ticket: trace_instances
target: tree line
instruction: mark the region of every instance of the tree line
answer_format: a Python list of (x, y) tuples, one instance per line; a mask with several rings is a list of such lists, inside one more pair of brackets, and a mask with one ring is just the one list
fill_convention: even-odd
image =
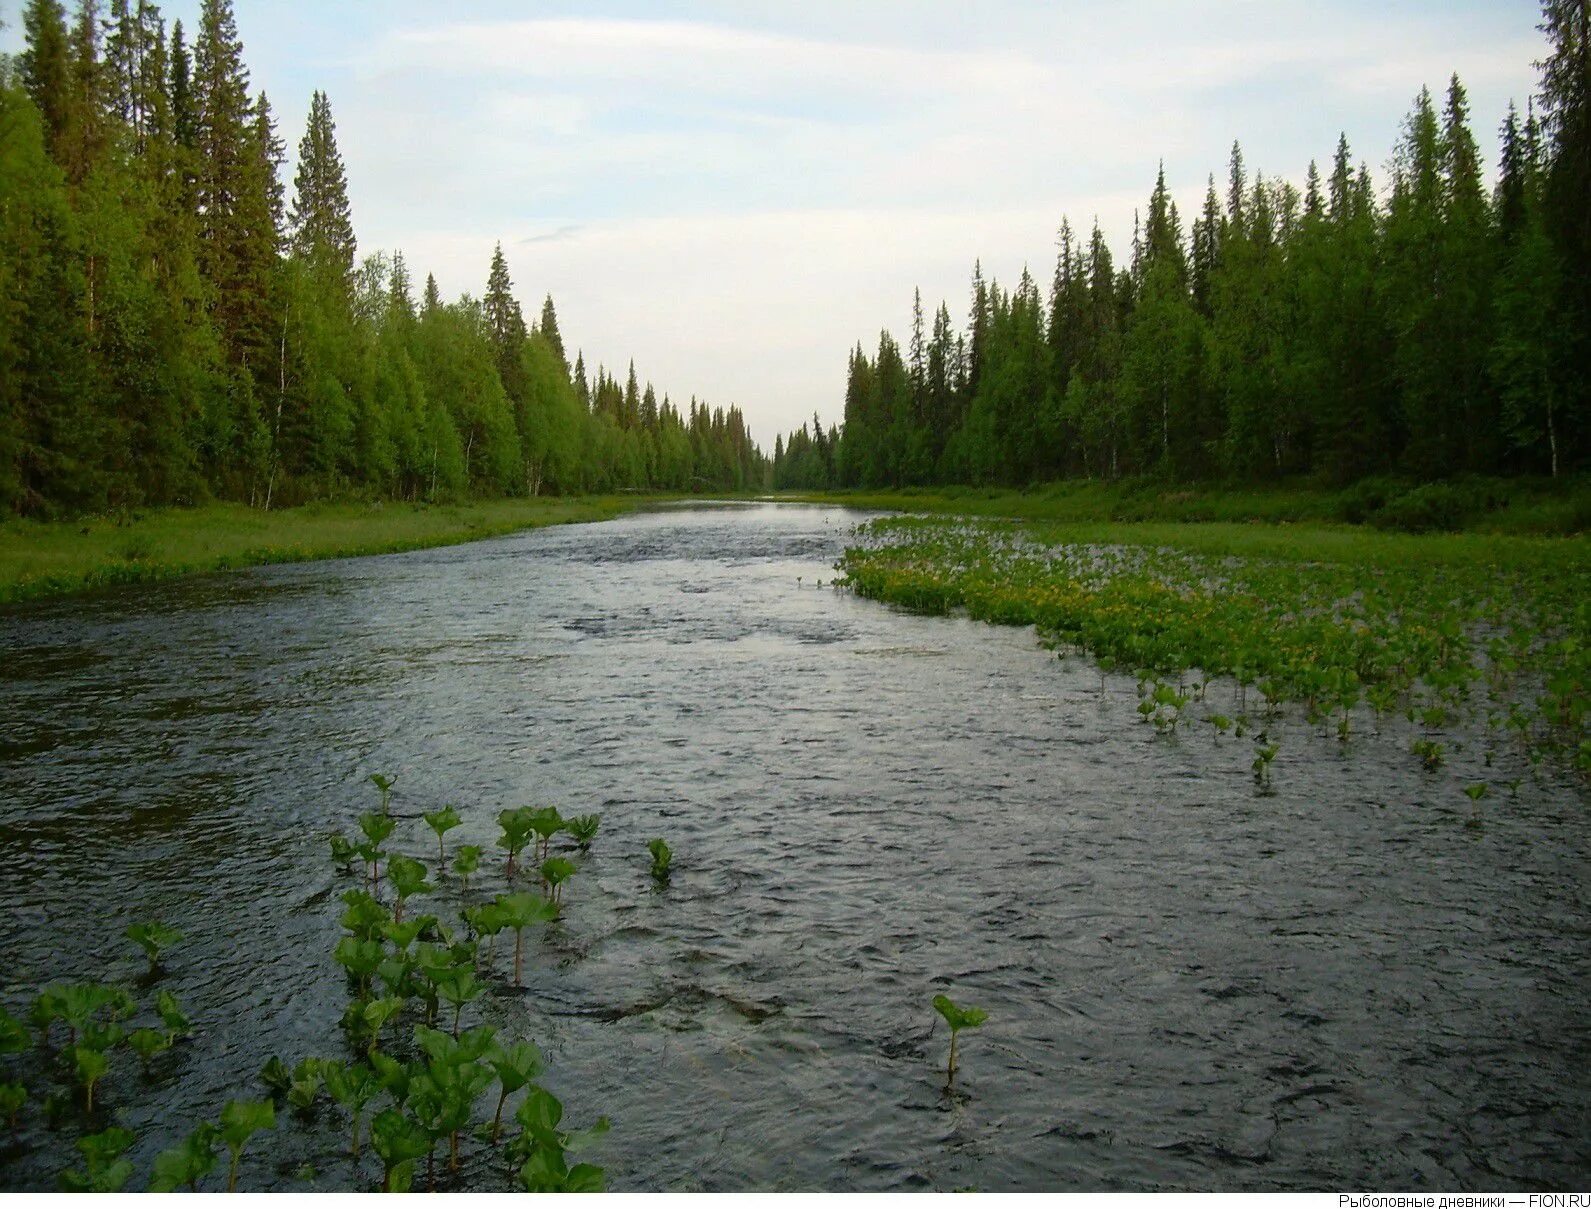
[(282, 176), (286, 154), (266, 94), (252, 90), (231, 0), (204, 0), (194, 39), (145, 0), (81, 0), (70, 20), (60, 0), (28, 0), (22, 15), (25, 49), (0, 67), (0, 515), (45, 515), (220, 497), (266, 507), (331, 495), (359, 494), (416, 500), (632, 488), (733, 490), (763, 484), (767, 469), (738, 409), (676, 404), (638, 382), (632, 362), (625, 383), (578, 355), (570, 367), (550, 296), (533, 323), (525, 323), (500, 245), (492, 257), (483, 295), (444, 302), (431, 275), (418, 287), (401, 252), (357, 258), (346, 176), (327, 95), (314, 93), (289, 197)]
[(1250, 173), (1235, 143), (1222, 191), (1211, 176), (1201, 210), (1186, 228), (1161, 173), (1136, 226), (1129, 260), (1119, 267), (1096, 222), (1086, 238), (1064, 220), (1048, 298), (1026, 269), (1010, 291), (973, 269), (969, 321), (959, 330), (943, 302), (929, 319), (918, 291), (906, 346), (884, 330), (872, 355), (859, 344), (851, 351), (842, 427), (818, 419), (775, 442), (774, 486), (804, 488), (961, 483), (1020, 485), (1060, 478), (1159, 475), (1178, 480), (1257, 480), (1306, 475), (1340, 484), (1380, 473), (1430, 480), (1465, 473), (1558, 475), (1586, 465), (1591, 341), (1591, 0), (1549, 0), (1542, 27), (1551, 44), (1538, 96), (1503, 121), (1497, 184), (1487, 190), (1464, 87), (1454, 75), (1441, 105), (1423, 89), (1404, 122), (1384, 196), (1342, 137), (1324, 175), (1313, 162), (1302, 186)]

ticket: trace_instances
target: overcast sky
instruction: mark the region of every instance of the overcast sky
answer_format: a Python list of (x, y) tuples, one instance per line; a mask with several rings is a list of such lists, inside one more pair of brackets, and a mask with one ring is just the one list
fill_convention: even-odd
[[(255, 85), (268, 91), (293, 149), (314, 87), (330, 94), (362, 252), (402, 248), (416, 273), (434, 272), (446, 296), (482, 291), (493, 243), (500, 239), (528, 316), (552, 293), (566, 342), (621, 373), (629, 356), (660, 391), (741, 405), (763, 444), (817, 410), (830, 422), (840, 415), (847, 350), (887, 326), (904, 335), (914, 286), (964, 320), (971, 263), (1012, 284), (1026, 262), (1044, 283), (1053, 270), (1055, 230), (1063, 214), (1085, 229), (1097, 214), (1120, 256), (1161, 161), (1186, 216), (1197, 208), (1209, 172), (1223, 180), (1231, 140), (1241, 139), (1249, 168), (1300, 180), (1311, 157), (1328, 162), (1340, 130), (1381, 183), (1400, 120), (1423, 83), (1440, 93), (1453, 70), (1465, 80), (1489, 170), (1507, 100), (1526, 101), (1543, 48), (1537, 5), (1526, 0), (1199, 3), (803, 0), (799, 3), (584, 3), (237, 0), (238, 24)], [(6, 0), (4, 44), (16, 47), (18, 3)], [(192, 31), (198, 0), (163, 5)]]

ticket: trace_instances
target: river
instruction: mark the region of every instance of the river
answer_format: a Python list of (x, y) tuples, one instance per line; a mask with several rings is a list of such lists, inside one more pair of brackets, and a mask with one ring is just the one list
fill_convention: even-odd
[[(1580, 791), (1551, 776), (1493, 802), (1478, 831), (1423, 778), (1403, 743), (1366, 734), (1343, 751), (1297, 724), (1267, 797), (1256, 797), (1246, 741), (1157, 736), (1137, 719), (1133, 681), (1040, 650), (1031, 632), (907, 615), (831, 589), (832, 565), (861, 513), (771, 504), (671, 509), (398, 556), (277, 566), (0, 611), (0, 924), (5, 1002), (16, 1011), (40, 982), (105, 974), (136, 980), (144, 960), (119, 933), (152, 916), (184, 931), (165, 976), (201, 1028), (147, 1079), (125, 1052), (102, 1094), (142, 1136), (138, 1168), (180, 1128), (245, 1093), (269, 1055), (341, 1054), (342, 977), (330, 959), (345, 878), (327, 860), (325, 837), (377, 803), (367, 773), (397, 774), (393, 808), (412, 855), (436, 855), (418, 812), (455, 801), (467, 821), (447, 841), (493, 844), (498, 809), (527, 803), (602, 814), (601, 833), (566, 893), (565, 920), (528, 948), (525, 992), (500, 984), (479, 1007), (485, 1018), (542, 1046), (571, 1125), (607, 1113), (614, 1126), (593, 1155), (615, 1189), (1264, 1189), (1585, 1187), (1591, 1174), (1591, 828)], [(322, 1108), (320, 1129), (282, 1116), (277, 1138), (244, 1161), (247, 1188), (334, 1188), (349, 1182), (337, 1113)], [(0, 1154), (0, 1187), (49, 1187), (66, 1148), (33, 1129)], [(988, 1010), (988, 1024), (963, 1035), (956, 1095), (942, 1093), (947, 1035), (929, 1003), (938, 992)], [(672, 884), (652, 888), (644, 847), (656, 835), (675, 849)], [(500, 1187), (480, 1160), (465, 1175), (470, 1186)]]

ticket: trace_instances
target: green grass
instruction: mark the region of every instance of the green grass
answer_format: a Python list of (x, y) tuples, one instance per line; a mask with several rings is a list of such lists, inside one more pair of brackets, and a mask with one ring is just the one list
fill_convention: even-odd
[(1300, 484), (1230, 487), (1215, 485), (1179, 486), (1152, 479), (1060, 482), (1026, 490), (962, 487), (790, 493), (787, 498), (864, 507), (1049, 522), (1150, 522), (1337, 525), (1380, 532), (1460, 532), (1523, 535), (1564, 536), (1591, 530), (1591, 480), (1570, 480), (1466, 478), (1447, 483), (1420, 486), (1377, 478), (1336, 490)]
[(211, 504), (193, 508), (154, 509), (119, 517), (98, 516), (51, 522), (11, 520), (0, 524), (0, 604), (255, 565), (386, 553), (464, 542), (552, 524), (606, 520), (662, 497), (626, 496), (492, 500), (455, 505), (338, 502), (267, 512), (236, 504)]

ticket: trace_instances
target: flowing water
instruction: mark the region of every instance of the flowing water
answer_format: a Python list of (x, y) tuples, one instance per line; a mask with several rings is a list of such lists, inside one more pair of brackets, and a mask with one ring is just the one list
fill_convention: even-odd
[[(343, 977), (330, 958), (346, 878), (331, 868), (323, 838), (377, 803), (366, 773), (398, 774), (393, 807), (410, 854), (436, 856), (418, 812), (456, 801), (467, 820), (447, 842), (492, 844), (500, 807), (542, 803), (602, 815), (602, 831), (566, 893), (565, 920), (528, 947), (525, 991), (497, 984), (479, 1015), (542, 1046), (571, 1125), (609, 1114), (614, 1127), (593, 1157), (617, 1189), (1251, 1189), (1584, 1187), (1591, 1176), (1591, 823), (1581, 791), (1551, 775), (1487, 801), (1483, 828), (1466, 827), (1452, 778), (1422, 775), (1402, 736), (1363, 734), (1344, 750), (1295, 722), (1275, 766), (1275, 794), (1256, 796), (1247, 741), (1157, 736), (1137, 719), (1133, 683), (1040, 650), (1031, 632), (898, 613), (822, 586), (859, 513), (761, 505), (672, 510), (399, 556), (274, 567), (0, 612), (0, 988), (13, 1011), (44, 980), (140, 975), (143, 959), (119, 934), (130, 921), (156, 917), (185, 932), (164, 976), (201, 1027), (145, 1077), (125, 1052), (100, 1097), (143, 1133), (137, 1163), (232, 1096), (261, 1094), (253, 1076), (269, 1055), (342, 1054)], [(244, 1161), (246, 1187), (345, 1187), (341, 1114), (322, 1108), (318, 1127), (281, 1114), (278, 1133)], [(0, 1154), (0, 1187), (47, 1187), (68, 1160), (69, 1137), (31, 1128)], [(942, 1093), (947, 1036), (929, 1004), (939, 992), (989, 1011), (984, 1028), (963, 1034), (956, 1095)], [(651, 887), (644, 845), (664, 835), (677, 853), (671, 886)], [(504, 1186), (485, 1158), (465, 1171), (466, 1186)]]

